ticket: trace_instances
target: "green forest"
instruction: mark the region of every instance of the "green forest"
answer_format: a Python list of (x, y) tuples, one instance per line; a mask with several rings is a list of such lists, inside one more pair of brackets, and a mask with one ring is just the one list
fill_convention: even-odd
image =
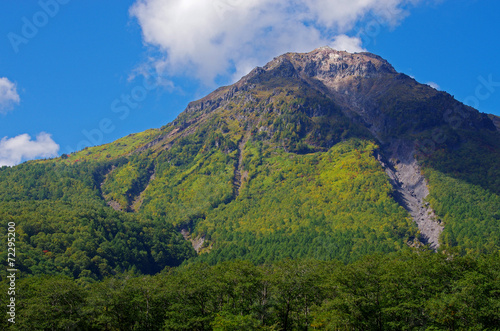
[[(5, 223), (12, 222), (16, 223), (16, 266), (23, 274), (30, 275), (58, 274), (88, 281), (96, 280), (128, 270), (136, 270), (146, 274), (150, 274), (161, 271), (165, 266), (176, 266), (186, 259), (195, 256), (193, 249), (174, 228), (171, 224), (144, 219), (135, 214), (118, 212), (107, 206), (99, 195), (98, 183), (102, 174), (111, 164), (92, 164), (85, 162), (76, 166), (50, 162), (50, 163), (25, 164), (14, 168), (3, 167), (0, 171), (0, 176), (2, 183), (0, 210), (0, 217)], [(2, 238), (3, 247), (7, 247), (7, 227), (2, 227), (0, 231)], [(7, 250), (1, 250), (2, 263), (7, 264)], [(2, 276), (7, 271), (2, 270)]]
[(452, 247), (456, 248), (463, 254), (478, 254), (498, 251), (500, 247), (500, 143), (497, 135), (480, 132), (473, 133), (461, 130), (453, 134), (458, 142), (451, 139), (453, 144), (441, 144), (431, 154), (421, 158), (424, 173), (429, 183), (430, 193), (427, 199), (439, 217), (443, 220), (445, 227), (440, 240), (444, 248)]
[[(67, 276), (34, 276), (18, 282), (16, 324), (10, 327), (15, 330), (281, 330), (498, 330), (500, 323), (500, 256), (496, 254), (474, 258), (453, 253), (438, 254), (422, 250), (407, 249), (398, 253), (366, 256), (356, 262), (346, 265), (336, 260), (324, 261), (313, 259), (285, 259), (279, 262), (257, 266), (247, 261), (235, 260), (211, 266), (205, 263), (194, 263), (173, 269), (168, 268), (155, 275), (141, 275), (129, 272), (94, 283), (82, 284)], [(2, 318), (2, 328), (8, 329), (7, 322)], [(6, 298), (2, 295), (2, 305), (6, 306)], [(6, 284), (2, 282), (2, 292), (6, 291)]]

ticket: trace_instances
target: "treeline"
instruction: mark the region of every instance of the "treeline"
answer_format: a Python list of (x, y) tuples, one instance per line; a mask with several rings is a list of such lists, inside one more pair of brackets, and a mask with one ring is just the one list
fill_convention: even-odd
[[(347, 266), (337, 261), (299, 260), (285, 260), (269, 265), (256, 266), (247, 261), (231, 261), (212, 266), (201, 263), (166, 270), (154, 276), (140, 276), (127, 273), (95, 283), (85, 285), (63, 276), (40, 276), (27, 278), (18, 282), (16, 290), (16, 324), (9, 327), (14, 330), (80, 329), (85, 330), (305, 330), (309, 329), (332, 330), (498, 330), (500, 323), (500, 257), (498, 253), (475, 258), (456, 255), (407, 250), (396, 254), (368, 256)], [(8, 328), (8, 322), (3, 318), (1, 327)], [(2, 305), (6, 305), (6, 297), (2, 295)]]

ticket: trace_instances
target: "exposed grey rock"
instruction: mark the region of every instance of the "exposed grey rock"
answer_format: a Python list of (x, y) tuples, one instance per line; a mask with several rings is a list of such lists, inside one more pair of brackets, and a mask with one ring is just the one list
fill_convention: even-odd
[(436, 215), (430, 206), (425, 200), (429, 193), (426, 179), (423, 175), (415, 157), (415, 151), (413, 143), (406, 141), (398, 140), (394, 140), (384, 150), (384, 154), (389, 157), (389, 163), (384, 162), (382, 156), (378, 155), (378, 160), (384, 168), (394, 189), (394, 199), (407, 210), (418, 226), (421, 236), (420, 240), (425, 244), (429, 244), (430, 247), (436, 251), (439, 246), (439, 237), (444, 228), (437, 219)]

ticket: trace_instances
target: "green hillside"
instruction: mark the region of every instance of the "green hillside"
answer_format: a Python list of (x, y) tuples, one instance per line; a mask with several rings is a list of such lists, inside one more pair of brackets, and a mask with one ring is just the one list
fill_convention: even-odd
[[(0, 169), (0, 180), (2, 184), (0, 210), (0, 218), (6, 222), (16, 222), (16, 265), (23, 276), (31, 275), (60, 274), (88, 281), (96, 280), (128, 270), (149, 274), (160, 271), (166, 266), (178, 265), (187, 258), (194, 256), (193, 250), (171, 224), (143, 219), (140, 215), (117, 212), (106, 205), (101, 196), (98, 183), (111, 164), (83, 162), (76, 165), (67, 165), (64, 160), (49, 162), (31, 162), (12, 168), (4, 167)], [(7, 247), (7, 227), (1, 227), (2, 247)], [(7, 250), (2, 250), (1, 255), (3, 263), (7, 263)], [(119, 164), (121, 159), (113, 163)], [(4, 267), (2, 274), (6, 272)]]

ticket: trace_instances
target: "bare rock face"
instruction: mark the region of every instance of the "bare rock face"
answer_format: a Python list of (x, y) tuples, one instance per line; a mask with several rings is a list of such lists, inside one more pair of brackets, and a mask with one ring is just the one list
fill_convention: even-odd
[(203, 247), (203, 245), (205, 241), (205, 237), (202, 235), (203, 236), (194, 237), (191, 235), (187, 229), (181, 229), (181, 233), (185, 240), (190, 241), (195, 251), (199, 254), (201, 251)]
[(378, 154), (378, 159), (384, 168), (394, 189), (394, 197), (396, 201), (408, 211), (418, 227), (421, 235), (420, 240), (423, 244), (429, 244), (430, 248), (436, 250), (439, 246), (439, 237), (444, 228), (432, 209), (425, 200), (429, 193), (426, 178), (421, 174), (421, 170), (415, 158), (415, 150), (413, 144), (407, 141), (395, 141), (385, 150), (390, 157), (388, 161)]
[(489, 114), (488, 116), (491, 121), (492, 121), (495, 126), (496, 127), (497, 131), (500, 131), (500, 117), (492, 114)]
[(304, 54), (299, 54), (295, 53), (288, 56), (289, 60), (293, 63), (303, 77), (308, 77), (315, 78), (323, 82), (325, 86), (336, 89), (341, 89), (346, 78), (359, 77), (369, 78), (379, 76), (386, 74), (397, 74), (393, 67), (385, 60), (378, 56), (368, 53), (357, 53), (355, 54), (334, 50), (328, 47), (322, 47), (312, 52)]

